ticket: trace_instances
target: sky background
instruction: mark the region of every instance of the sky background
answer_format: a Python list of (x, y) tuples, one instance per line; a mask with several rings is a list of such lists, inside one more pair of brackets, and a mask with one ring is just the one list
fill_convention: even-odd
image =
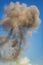
[[(15, 3), (15, 2), (19, 1), (18, 2), (22, 3), (26, 3), (28, 6), (35, 5), (37, 6), (40, 12), (40, 15), (41, 23), (37, 31), (38, 32), (33, 32), (32, 37), (28, 38), (27, 37), (27, 42), (30, 42), (30, 46), (28, 50), (27, 49), (25, 54), (24, 52), (24, 56), (26, 56), (31, 59), (31, 63), (33, 63), (35, 65), (35, 64), (42, 65), (43, 65), (43, 0), (0, 0), (0, 20), (2, 20), (4, 15), (4, 7), (5, 5), (9, 5), (9, 4), (11, 1)], [(3, 32), (2, 28), (0, 28), (0, 35), (7, 33), (5, 32)], [(1, 62), (0, 61), (0, 63), (1, 63)]]

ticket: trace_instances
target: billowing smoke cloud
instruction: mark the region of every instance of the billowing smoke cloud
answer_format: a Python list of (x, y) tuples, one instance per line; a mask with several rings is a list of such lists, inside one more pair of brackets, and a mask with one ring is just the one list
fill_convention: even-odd
[[(9, 6), (5, 6), (5, 11), (6, 17), (3, 21), (3, 26), (5, 26), (5, 28), (9, 28), (8, 29), (12, 27), (15, 28), (16, 26), (23, 27), (36, 29), (40, 23), (39, 12), (38, 8), (37, 7), (33, 5), (34, 6), (27, 7), (27, 5), (25, 4), (20, 4), (17, 2), (15, 3), (11, 2)], [(7, 25), (7, 26), (6, 27), (6, 25)]]
[[(22, 46), (25, 37), (25, 33), (28, 32), (28, 30), (33, 29), (33, 30), (37, 30), (38, 27), (40, 23), (40, 18), (39, 18), (39, 14), (41, 13), (39, 12), (38, 8), (36, 6), (33, 5), (28, 7), (27, 5), (23, 3), (23, 4), (20, 4), (19, 2), (14, 3), (12, 2), (9, 4), (9, 6), (5, 6), (5, 15), (7, 16), (2, 20), (1, 24), (3, 26), (4, 29), (9, 31), (9, 35), (8, 36), (7, 39), (9, 39), (10, 40), (10, 43), (9, 43), (9, 41), (8, 42), (6, 42), (6, 44), (4, 44), (4, 46), (2, 46), (4, 50), (4, 52), (1, 52), (2, 57), (6, 58), (6, 59), (9, 59), (10, 58), (11, 59), (11, 57), (14, 58), (14, 59), (17, 58), (19, 55), (21, 50), (21, 47), (24, 48), (24, 46)], [(5, 50), (6, 49), (6, 44), (9, 44), (9, 46), (8, 47), (9, 49)], [(32, 35), (32, 32), (29, 31), (29, 34), (30, 36)], [(10, 50), (12, 50), (13, 47), (13, 52), (11, 52), (11, 54), (10, 54)], [(12, 43), (12, 45), (10, 45), (10, 43)], [(16, 52), (15, 52), (15, 48), (16, 48)], [(6, 54), (3, 54), (5, 52)], [(6, 55), (8, 53), (8, 56)], [(9, 46), (11, 46), (10, 48)], [(9, 49), (11, 49), (9, 50)], [(8, 57), (10, 57), (8, 58)], [(28, 33), (27, 33), (28, 34)], [(11, 39), (11, 40), (10, 39)], [(7, 52), (6, 51), (7, 51)], [(5, 56), (4, 55), (5, 55)]]

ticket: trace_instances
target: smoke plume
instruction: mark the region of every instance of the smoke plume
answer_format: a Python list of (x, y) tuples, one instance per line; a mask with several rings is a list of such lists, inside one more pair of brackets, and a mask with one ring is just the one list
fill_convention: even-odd
[[(25, 39), (25, 35), (28, 32), (28, 30), (30, 30), (31, 29), (32, 30), (33, 29), (33, 30), (37, 30), (38, 27), (40, 23), (40, 18), (39, 18), (39, 14), (41, 13), (39, 11), (38, 8), (34, 5), (28, 7), (27, 5), (23, 3), (23, 4), (21, 4), (19, 2), (13, 3), (12, 1), (8, 6), (5, 6), (5, 15), (7, 16), (1, 22), (2, 27), (5, 29), (6, 32), (8, 29), (9, 33), (6, 39), (8, 39), (8, 41), (6, 42), (4, 41), (4, 43), (6, 43), (6, 44), (4, 44), (2, 47), (3, 49), (1, 50), (1, 56), (2, 56), (2, 59), (4, 57), (5, 59), (10, 59), (13, 58), (14, 60), (16, 58), (19, 56), (22, 47), (24, 48), (24, 46), (22, 46), (24, 42), (24, 39)], [(30, 37), (32, 35), (32, 32), (29, 32)], [(7, 45), (7, 48), (6, 48), (6, 44), (9, 44)], [(11, 50), (13, 50), (13, 52), (10, 52)], [(12, 44), (10, 45), (10, 43)], [(3, 52), (2, 50), (4, 50)], [(4, 52), (6, 53), (4, 54)], [(10, 40), (10, 42), (9, 41)], [(5, 50), (5, 49), (7, 49)], [(11, 49), (9, 50), (9, 49)], [(17, 50), (15, 51), (15, 50)], [(9, 46), (8, 46), (9, 45)], [(9, 48), (9, 49), (8, 49)], [(7, 54), (8, 53), (8, 54)]]

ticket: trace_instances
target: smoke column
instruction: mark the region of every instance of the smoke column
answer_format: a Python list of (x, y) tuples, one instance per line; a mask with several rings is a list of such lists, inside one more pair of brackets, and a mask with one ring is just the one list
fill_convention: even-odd
[[(6, 17), (2, 20), (0, 24), (5, 30), (6, 32), (8, 29), (9, 33), (8, 36), (6, 38), (7, 41), (4, 40), (4, 42), (2, 42), (6, 44), (3, 44), (2, 43), (1, 48), (2, 48), (0, 52), (2, 58), (6, 59), (7, 60), (12, 60), (16, 59), (19, 55), (22, 48), (24, 48), (23, 45), (24, 44), (25, 46), (24, 40), (25, 42), (25, 34), (30, 30), (37, 30), (38, 26), (39, 28), (40, 21), (41, 21), (39, 17), (40, 13), (37, 7), (34, 5), (28, 7), (25, 3), (20, 4), (19, 2), (14, 3), (12, 2), (7, 6), (5, 6), (5, 13)], [(29, 32), (30, 36), (32, 33), (33, 32)], [(3, 37), (2, 38), (3, 40)]]

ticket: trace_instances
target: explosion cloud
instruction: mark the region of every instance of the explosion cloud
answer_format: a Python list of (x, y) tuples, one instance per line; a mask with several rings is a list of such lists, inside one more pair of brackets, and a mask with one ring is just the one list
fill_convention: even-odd
[[(5, 15), (7, 16), (1, 21), (1, 24), (5, 30), (8, 30), (9, 31), (10, 30), (9, 34), (8, 34), (8, 37), (6, 39), (8, 39), (8, 41), (7, 42), (3, 42), (7, 44), (5, 44), (2, 46), (1, 54), (2, 58), (5, 58), (5, 59), (10, 60), (10, 59), (16, 59), (19, 55), (21, 50), (21, 47), (24, 47), (22, 45), (24, 40), (24, 41), (25, 35), (26, 32), (30, 29), (37, 30), (38, 27), (40, 23), (40, 18), (39, 18), (39, 14), (41, 13), (39, 12), (38, 8), (35, 5), (29, 6), (29, 7), (27, 5), (23, 3), (23, 4), (21, 4), (19, 2), (13, 3), (12, 1), (8, 6), (5, 6)], [(33, 34), (31, 32), (29, 32), (30, 36)], [(6, 45), (7, 45), (7, 48), (6, 48)], [(5, 50), (5, 49), (7, 49)], [(11, 50), (13, 50), (11, 51)], [(9, 42), (10, 41), (10, 42)], [(15, 50), (16, 50), (16, 51)], [(12, 52), (13, 51), (13, 52)], [(4, 54), (5, 53), (5, 54)]]

